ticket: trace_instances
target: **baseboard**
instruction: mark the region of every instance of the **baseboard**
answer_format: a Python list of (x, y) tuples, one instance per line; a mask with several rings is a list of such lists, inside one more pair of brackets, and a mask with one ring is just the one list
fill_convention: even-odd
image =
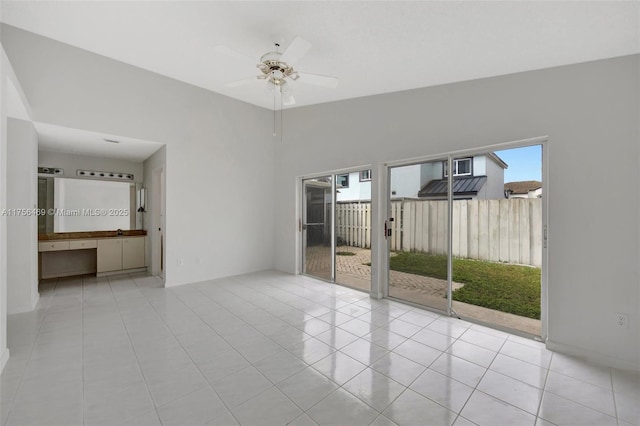
[(113, 271), (96, 273), (96, 277), (100, 277), (116, 275), (120, 275), (132, 273), (145, 272), (147, 271), (147, 267), (144, 267), (140, 268), (136, 268), (132, 269), (122, 270)]
[(40, 296), (39, 293), (40, 292), (36, 292), (33, 297), (31, 303), (31, 310), (35, 310), (36, 307), (39, 301)]
[(10, 352), (8, 348), (4, 348), (4, 350), (0, 358), (0, 373), (2, 372), (10, 356)]
[(561, 343), (555, 342), (548, 338), (546, 342), (546, 348), (552, 351), (567, 355), (581, 358), (595, 364), (619, 369), (636, 371), (640, 371), (640, 363), (615, 357), (609, 355), (596, 352)]
[(30, 304), (26, 305), (18, 306), (17, 307), (9, 306), (7, 308), (7, 314), (10, 315), (24, 313), (33, 311), (35, 307)]
[(46, 279), (59, 278), (75, 276), (84, 275), (95, 274), (96, 272), (95, 268), (93, 269), (85, 269), (70, 271), (56, 272), (46, 273), (41, 275), (40, 279)]

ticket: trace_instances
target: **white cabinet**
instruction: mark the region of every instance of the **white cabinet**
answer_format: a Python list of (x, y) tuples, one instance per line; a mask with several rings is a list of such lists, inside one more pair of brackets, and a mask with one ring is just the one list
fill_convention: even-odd
[(91, 249), (93, 249), (97, 248), (97, 240), (93, 239), (95, 240), (73, 240), (69, 241), (69, 250)]
[(145, 244), (146, 237), (142, 235), (113, 237), (86, 235), (93, 238), (81, 239), (47, 240), (38, 242), (39, 260), (39, 278), (51, 278), (96, 273), (100, 275), (116, 274), (120, 272), (143, 269), (146, 265)]
[(145, 267), (145, 236), (139, 237), (128, 237), (122, 239), (122, 269), (133, 269)]
[(38, 247), (38, 252), (54, 251), (58, 251), (69, 250), (70, 245), (68, 240), (63, 240), (59, 241), (47, 241), (39, 242)]
[(97, 273), (122, 270), (122, 238), (109, 238), (107, 239), (101, 239), (97, 241)]
[(141, 268), (145, 267), (145, 236), (138, 236), (136, 237), (128, 237), (99, 239), (97, 242), (97, 273), (111, 272)]

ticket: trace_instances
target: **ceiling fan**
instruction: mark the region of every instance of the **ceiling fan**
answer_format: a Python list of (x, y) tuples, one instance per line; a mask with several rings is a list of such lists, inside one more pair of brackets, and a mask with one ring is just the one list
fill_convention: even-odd
[[(295, 99), (291, 89), (290, 82), (295, 81), (334, 89), (338, 84), (338, 78), (334, 77), (303, 72), (294, 69), (293, 64), (299, 61), (311, 47), (311, 43), (300, 37), (296, 37), (284, 52), (279, 52), (280, 44), (274, 43), (276, 49), (262, 55), (259, 62), (256, 66), (260, 72), (257, 76), (231, 82), (224, 85), (228, 87), (237, 87), (252, 83), (257, 79), (266, 81), (268, 86), (281, 94), (282, 104), (286, 106), (295, 104)], [(213, 49), (219, 53), (245, 61), (254, 61), (249, 58), (224, 46), (217, 46)]]

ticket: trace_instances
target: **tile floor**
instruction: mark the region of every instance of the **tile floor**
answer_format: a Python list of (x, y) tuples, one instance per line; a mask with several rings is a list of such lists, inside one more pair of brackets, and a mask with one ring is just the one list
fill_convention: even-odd
[(336, 424), (341, 425), (592, 425), (640, 425), (640, 375), (596, 366), (546, 350), (540, 343), (386, 300), (371, 300), (367, 294), (304, 277), (271, 271), (165, 289), (156, 278), (134, 275), (99, 278), (64, 279), (41, 285), (41, 299), (37, 311), (8, 317), (11, 358), (0, 378), (0, 420), (2, 425), (286, 425)]

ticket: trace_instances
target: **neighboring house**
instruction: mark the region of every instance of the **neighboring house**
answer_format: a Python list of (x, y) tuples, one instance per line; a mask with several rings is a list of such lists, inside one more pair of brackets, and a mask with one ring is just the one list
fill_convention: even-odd
[(371, 170), (368, 169), (357, 172), (353, 172), (340, 175), (337, 175), (336, 187), (337, 189), (337, 195), (336, 199), (338, 202), (355, 201), (371, 201)]
[(504, 192), (506, 198), (542, 198), (542, 183), (539, 181), (531, 180), (529, 181), (523, 181), (509, 182), (504, 184)]
[[(453, 159), (453, 193), (454, 199), (505, 199), (504, 186), (504, 170), (509, 166), (493, 152), (489, 154)], [(415, 166), (420, 168), (420, 189), (417, 194), (418, 198), (437, 199), (446, 199), (448, 191), (448, 180), (447, 161), (422, 164)]]
[[(453, 160), (454, 180), (454, 199), (505, 199), (504, 176), (504, 170), (509, 166), (495, 154), (490, 154), (459, 158)], [(447, 179), (446, 160), (408, 166), (393, 168), (391, 172), (391, 198), (413, 198), (446, 199), (447, 195)], [(371, 170), (362, 171), (339, 175), (336, 183), (338, 188), (337, 201), (369, 201), (371, 197)]]

